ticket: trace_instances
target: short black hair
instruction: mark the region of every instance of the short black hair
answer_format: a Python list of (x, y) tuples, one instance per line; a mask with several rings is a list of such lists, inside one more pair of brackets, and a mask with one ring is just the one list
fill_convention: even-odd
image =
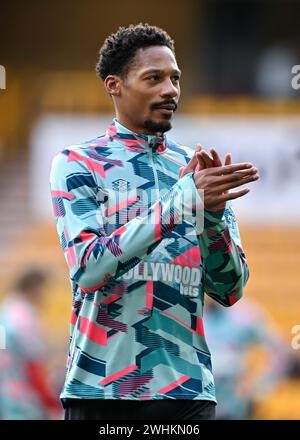
[(100, 56), (96, 68), (97, 75), (103, 80), (110, 74), (114, 74), (122, 76), (126, 75), (128, 66), (133, 59), (138, 49), (153, 46), (168, 46), (175, 54), (174, 42), (168, 34), (162, 29), (156, 26), (151, 26), (148, 24), (139, 23), (139, 24), (126, 27), (119, 27), (116, 33), (109, 35), (104, 42), (104, 43), (99, 52)]

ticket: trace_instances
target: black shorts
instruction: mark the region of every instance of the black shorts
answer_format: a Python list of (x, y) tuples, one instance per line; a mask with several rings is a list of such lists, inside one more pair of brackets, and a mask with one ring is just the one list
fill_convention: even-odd
[(64, 402), (65, 412), (65, 420), (175, 420), (179, 421), (188, 420), (215, 420), (215, 402), (204, 400), (149, 400), (145, 401), (127, 400), (87, 399), (68, 399)]

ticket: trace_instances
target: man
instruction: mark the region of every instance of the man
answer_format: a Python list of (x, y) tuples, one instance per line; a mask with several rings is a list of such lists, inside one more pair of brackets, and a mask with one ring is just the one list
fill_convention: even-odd
[[(61, 397), (66, 410), (66, 419), (196, 419), (214, 419), (216, 401), (209, 349), (205, 341), (202, 319), (204, 291), (225, 306), (231, 305), (241, 297), (248, 275), (248, 268), (238, 235), (238, 230), (230, 208), (225, 209), (226, 201), (242, 196), (250, 190), (246, 189), (232, 193), (227, 191), (258, 178), (256, 168), (247, 163), (222, 165), (216, 152), (212, 150), (212, 157), (203, 150), (193, 154), (193, 150), (179, 145), (165, 138), (180, 96), (180, 72), (175, 58), (173, 41), (164, 31), (156, 27), (142, 24), (121, 29), (107, 38), (101, 49), (97, 70), (114, 104), (116, 116), (105, 135), (63, 151), (54, 158), (51, 174), (51, 187), (59, 237), (69, 268), (73, 294), (70, 347), (64, 388)], [(205, 206), (204, 229), (200, 220)]]

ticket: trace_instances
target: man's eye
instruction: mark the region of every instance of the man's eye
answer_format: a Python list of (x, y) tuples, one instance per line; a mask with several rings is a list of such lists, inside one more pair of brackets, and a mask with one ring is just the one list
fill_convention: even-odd
[(180, 77), (176, 75), (174, 77), (173, 75), (173, 79), (176, 83), (177, 82), (180, 80)]
[(148, 79), (153, 81), (154, 80), (155, 81), (159, 79), (159, 76), (157, 75), (152, 75), (147, 78)]

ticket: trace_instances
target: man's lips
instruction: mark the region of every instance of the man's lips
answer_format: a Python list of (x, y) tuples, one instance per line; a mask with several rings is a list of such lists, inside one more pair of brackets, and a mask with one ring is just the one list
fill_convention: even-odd
[(177, 107), (171, 104), (167, 105), (163, 105), (157, 108), (159, 109), (163, 109), (170, 110), (174, 111), (176, 108)]
[(176, 105), (172, 104), (166, 104), (155, 108), (155, 110), (157, 110), (162, 114), (168, 115), (169, 116), (173, 115), (173, 114), (176, 109)]
[(173, 114), (174, 110), (174, 108), (161, 107), (159, 108), (155, 109), (163, 114), (171, 116)]
[(164, 110), (175, 111), (177, 108), (177, 104), (170, 102), (171, 103), (166, 103), (159, 105), (154, 105), (153, 108), (155, 110), (159, 110), (163, 109)]

